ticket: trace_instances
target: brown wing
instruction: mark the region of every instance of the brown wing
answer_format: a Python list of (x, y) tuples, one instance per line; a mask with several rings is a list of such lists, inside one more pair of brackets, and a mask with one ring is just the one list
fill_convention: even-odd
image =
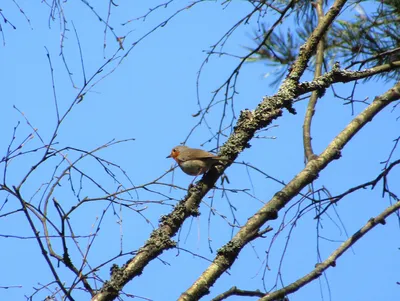
[[(208, 159), (206, 158), (218, 159), (218, 157), (217, 157), (213, 154), (200, 149), (189, 149), (181, 152), (179, 157), (180, 161), (187, 161), (195, 159)], [(190, 157), (189, 155), (190, 153)]]

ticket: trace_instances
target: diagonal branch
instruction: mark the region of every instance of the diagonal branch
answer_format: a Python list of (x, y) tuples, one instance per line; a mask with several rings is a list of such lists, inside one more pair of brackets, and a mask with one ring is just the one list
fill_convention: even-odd
[(280, 210), (305, 187), (314, 181), (325, 167), (334, 160), (339, 158), (341, 149), (350, 141), (353, 136), (378, 114), (381, 110), (394, 101), (400, 99), (400, 81), (394, 87), (379, 97), (376, 97), (372, 104), (352, 120), (342, 132), (338, 134), (320, 156), (308, 162), (304, 169), (291, 180), (282, 190), (275, 194), (273, 198), (248, 220), (247, 222), (238, 232), (226, 245), (219, 249), (216, 257), (208, 268), (199, 277), (186, 292), (182, 294), (179, 300), (183, 301), (198, 300), (203, 296), (208, 293), (208, 290), (222, 274), (232, 266), (242, 249), (250, 242), (255, 239), (262, 226), (268, 221), (276, 219)]
[[(218, 170), (214, 169), (205, 175), (198, 185), (190, 189), (186, 197), (174, 209), (171, 213), (161, 218), (159, 228), (153, 231), (150, 237), (142, 248), (140, 248), (137, 255), (120, 268), (114, 267), (111, 278), (92, 299), (92, 301), (102, 301), (115, 299), (126, 284), (135, 277), (140, 275), (149, 262), (167, 250), (174, 247), (175, 243), (171, 239), (189, 216), (198, 216), (198, 208), (203, 197), (213, 188), (215, 183), (225, 170), (248, 145), (256, 131), (267, 126), (275, 119), (282, 115), (282, 108), (286, 108), (293, 113), (292, 100), (298, 95), (297, 90), (298, 81), (305, 70), (308, 62), (314, 53), (318, 43), (346, 2), (346, 0), (336, 0), (321, 22), (315, 29), (308, 40), (301, 48), (298, 59), (294, 63), (288, 76), (276, 95), (264, 98), (254, 111), (243, 110), (240, 116), (232, 134), (227, 141), (221, 148), (221, 154), (229, 159), (227, 165)], [(199, 292), (194, 293), (195, 301), (207, 293), (207, 287), (198, 287)], [(211, 285), (217, 278), (213, 278)], [(251, 234), (256, 236), (256, 231)]]
[(400, 199), (398, 201), (384, 210), (384, 211), (374, 218), (371, 218), (360, 230), (355, 233), (348, 239), (339, 246), (325, 261), (321, 263), (316, 265), (315, 269), (308, 274), (287, 286), (270, 294), (258, 300), (261, 301), (268, 301), (279, 300), (285, 296), (294, 292), (314, 280), (320, 277), (323, 273), (326, 270), (330, 267), (336, 267), (336, 260), (346, 251), (352, 246), (361, 238), (378, 224), (386, 224), (385, 219), (390, 215), (400, 209)]
[(67, 290), (64, 284), (59, 277), (57, 272), (56, 269), (52, 263), (43, 243), (40, 237), (40, 233), (37, 229), (29, 213), (27, 208), (27, 204), (23, 198), (20, 193), (20, 190), (16, 187), (14, 185), (14, 192), (13, 193), (16, 197), (20, 203), (23, 211), (27, 219), (29, 224), (35, 235), (35, 236), (44, 258), (50, 269), (56, 282), (65, 295), (65, 299), (67, 299), (71, 301), (74, 301), (74, 299), (71, 295)]

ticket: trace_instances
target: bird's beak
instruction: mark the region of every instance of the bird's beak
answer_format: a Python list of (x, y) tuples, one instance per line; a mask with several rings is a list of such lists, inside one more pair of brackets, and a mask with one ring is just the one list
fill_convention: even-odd
[(169, 155), (165, 158), (171, 158), (171, 155)]

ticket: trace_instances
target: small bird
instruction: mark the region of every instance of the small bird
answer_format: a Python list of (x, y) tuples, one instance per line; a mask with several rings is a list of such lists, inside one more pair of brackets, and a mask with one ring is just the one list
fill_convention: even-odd
[(222, 161), (227, 161), (227, 158), (220, 157), (213, 154), (200, 149), (190, 148), (186, 146), (177, 146), (172, 149), (171, 154), (166, 158), (173, 158), (184, 172), (189, 175), (196, 176), (206, 173), (212, 166), (219, 165), (223, 165)]

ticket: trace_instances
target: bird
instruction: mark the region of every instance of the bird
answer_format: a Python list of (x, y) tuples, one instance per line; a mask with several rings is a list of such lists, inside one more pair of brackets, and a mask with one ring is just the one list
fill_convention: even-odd
[(180, 145), (173, 148), (170, 154), (167, 158), (173, 158), (179, 166), (183, 172), (189, 175), (198, 177), (197, 176), (205, 173), (212, 167), (216, 165), (224, 165), (223, 161), (228, 161), (228, 159), (223, 157), (217, 156), (201, 149), (191, 148), (187, 146)]

